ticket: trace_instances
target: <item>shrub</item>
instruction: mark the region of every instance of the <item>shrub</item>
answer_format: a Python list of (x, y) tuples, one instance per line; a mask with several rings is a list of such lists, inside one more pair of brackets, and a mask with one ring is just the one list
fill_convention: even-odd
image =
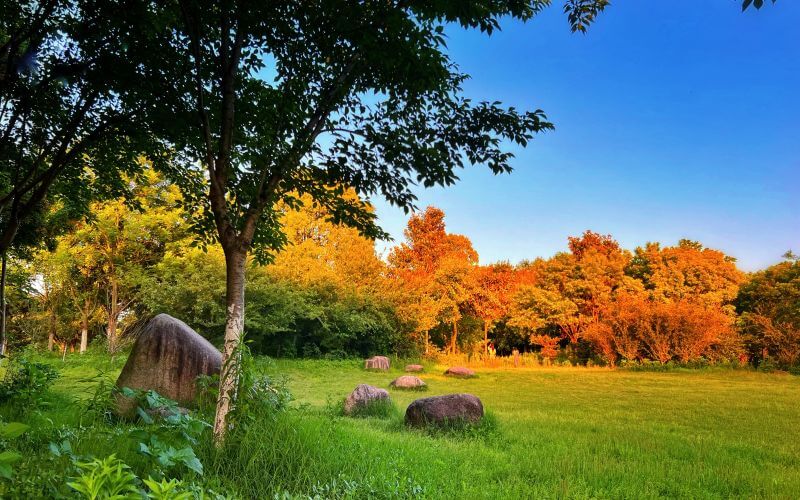
[(15, 358), (10, 361), (3, 379), (0, 383), (0, 404), (14, 401), (22, 404), (25, 409), (38, 405), (44, 395), (58, 376), (57, 370), (47, 364), (32, 362), (26, 358)]

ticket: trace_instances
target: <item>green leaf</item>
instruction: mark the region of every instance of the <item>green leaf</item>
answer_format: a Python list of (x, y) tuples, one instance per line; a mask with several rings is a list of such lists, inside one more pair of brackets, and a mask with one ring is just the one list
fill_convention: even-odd
[(6, 450), (0, 454), (0, 464), (10, 464), (16, 462), (22, 458), (22, 455), (14, 451)]
[(0, 428), (0, 437), (7, 439), (12, 439), (17, 437), (21, 435), (29, 429), (28, 425), (18, 422), (9, 422), (11, 423), (3, 424)]
[(6, 478), (7, 479), (11, 479), (13, 474), (13, 469), (7, 464), (0, 463), (0, 477)]

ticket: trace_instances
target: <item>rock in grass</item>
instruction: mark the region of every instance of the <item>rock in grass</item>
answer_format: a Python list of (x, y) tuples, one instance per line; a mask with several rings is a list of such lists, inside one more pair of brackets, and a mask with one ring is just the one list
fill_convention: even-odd
[(475, 372), (473, 370), (463, 367), (452, 367), (445, 370), (445, 375), (455, 377), (466, 378), (470, 378), (475, 376)]
[(366, 384), (359, 384), (348, 396), (345, 400), (343, 410), (346, 415), (352, 415), (374, 403), (384, 401), (390, 401), (389, 393), (384, 389), (379, 388)]
[[(196, 380), (198, 376), (218, 374), (222, 363), (222, 355), (213, 345), (181, 321), (166, 314), (158, 314), (147, 323), (135, 343), (132, 351), (116, 383), (117, 388), (126, 387), (137, 390), (153, 390), (163, 396), (176, 401), (182, 406), (193, 406), (197, 396)], [(119, 415), (129, 416), (135, 411), (136, 400), (118, 394), (116, 398), (116, 410)]]
[(408, 407), (405, 414), (405, 421), (407, 425), (418, 427), (433, 425), (439, 426), (448, 424), (467, 423), (477, 423), (484, 417), (484, 409), (480, 399), (473, 395), (461, 393), (423, 398), (413, 401)]
[(420, 372), (424, 371), (424, 367), (422, 365), (416, 364), (410, 364), (405, 366), (405, 372)]
[(390, 386), (400, 389), (417, 389), (417, 390), (426, 388), (426, 383), (422, 380), (415, 376), (405, 375), (397, 378), (390, 383)]
[(387, 371), (390, 367), (390, 361), (388, 357), (382, 356), (373, 356), (365, 361), (365, 369), (380, 370)]

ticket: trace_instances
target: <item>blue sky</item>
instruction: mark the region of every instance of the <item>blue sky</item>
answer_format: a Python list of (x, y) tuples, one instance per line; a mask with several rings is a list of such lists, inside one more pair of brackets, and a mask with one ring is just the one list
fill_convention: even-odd
[[(775, 263), (788, 248), (800, 252), (800, 1), (782, 0), (759, 11), (742, 12), (734, 0), (672, 1), (616, 0), (586, 35), (571, 34), (560, 8), (551, 8), (527, 24), (505, 22), (502, 31), (489, 37), (455, 28), (448, 30), (450, 55), (473, 78), (465, 84), (465, 94), (477, 100), (495, 100), (524, 109), (544, 109), (557, 130), (539, 136), (525, 149), (515, 149), (514, 173), (495, 177), (484, 167), (467, 168), (454, 188), (418, 190), (420, 208), (432, 204), (445, 210), (449, 231), (468, 235), (484, 263), (547, 256), (566, 248), (566, 238), (588, 229), (611, 234), (627, 249), (653, 240), (672, 245), (685, 236), (737, 257), (743, 270), (754, 270)], [(381, 224), (399, 242), (407, 217), (399, 210), (375, 199)]]

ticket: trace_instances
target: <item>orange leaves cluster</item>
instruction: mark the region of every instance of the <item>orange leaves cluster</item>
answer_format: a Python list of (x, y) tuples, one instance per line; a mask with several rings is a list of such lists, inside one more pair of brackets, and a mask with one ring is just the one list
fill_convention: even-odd
[(425, 332), (441, 324), (452, 324), (451, 349), (455, 351), (458, 322), (463, 316), (471, 316), (483, 322), (485, 343), (489, 343), (488, 332), (495, 324), (517, 331), (545, 357), (555, 357), (561, 345), (590, 345), (597, 356), (613, 364), (620, 360), (691, 361), (703, 356), (720, 356), (736, 344), (731, 303), (745, 277), (732, 259), (720, 252), (684, 239), (674, 248), (649, 244), (632, 252), (622, 249), (612, 237), (589, 231), (568, 240), (569, 251), (515, 266), (505, 263), (477, 266), (477, 255), (466, 236), (447, 234), (442, 211), (430, 206), (425, 212), (412, 216), (405, 234), (407, 241), (395, 248), (389, 256), (391, 275), (397, 279), (407, 298), (405, 310), (415, 321), (417, 332)]

